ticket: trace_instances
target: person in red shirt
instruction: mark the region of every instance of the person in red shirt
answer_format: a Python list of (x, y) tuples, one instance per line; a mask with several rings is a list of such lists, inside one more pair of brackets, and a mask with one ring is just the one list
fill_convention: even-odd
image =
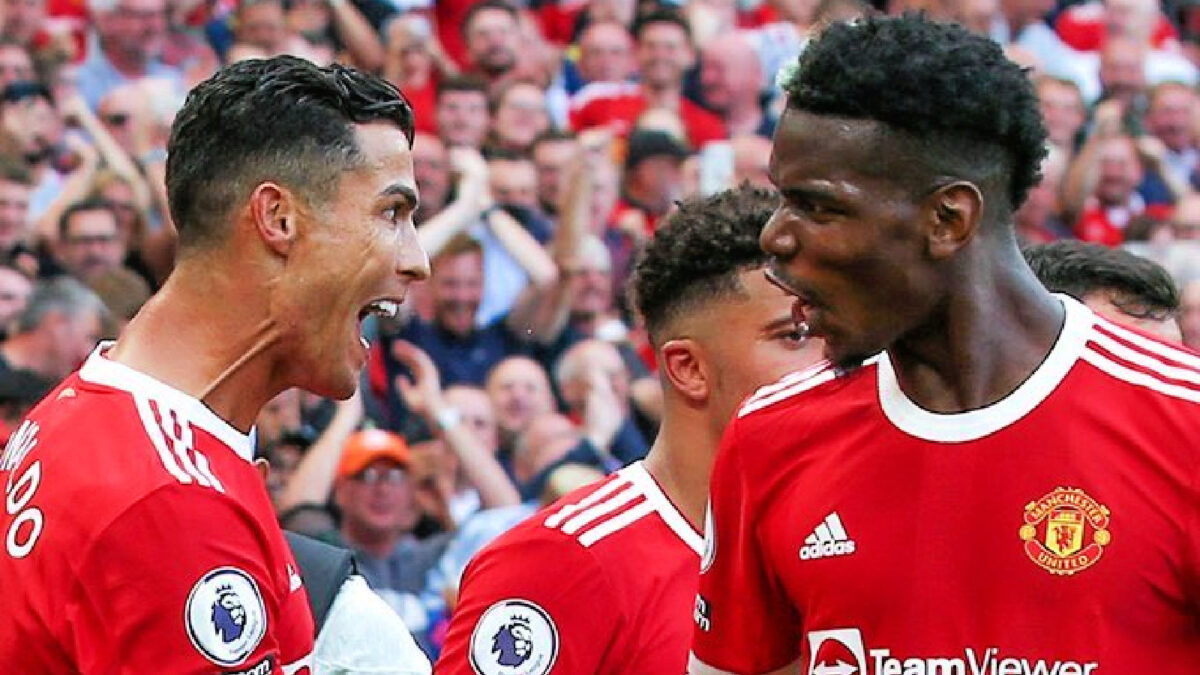
[(629, 134), (639, 116), (647, 109), (662, 108), (676, 112), (685, 127), (689, 142), (695, 150), (712, 141), (727, 138), (728, 133), (721, 118), (685, 98), (682, 93), (684, 74), (696, 63), (688, 23), (675, 10), (659, 9), (639, 17), (633, 28), (640, 79), (640, 83), (600, 82), (586, 86), (573, 98), (570, 113), (571, 127), (577, 131), (595, 127), (608, 127), (622, 137)]
[(509, 531), (482, 551), (468, 565), (437, 671), (446, 675), (666, 673), (680, 673), (685, 668), (691, 636), (690, 623), (702, 543), (700, 533), (712, 457), (722, 429), (738, 402), (758, 385), (819, 357), (820, 347), (800, 339), (790, 313), (788, 297), (763, 277), (764, 255), (756, 242), (775, 200), (767, 190), (745, 188), (685, 201), (649, 244), (636, 269), (633, 292), (656, 349), (664, 395), (664, 419), (650, 455), (599, 482), (572, 493)]
[(359, 322), (369, 314), (394, 314), (410, 282), (427, 277), (428, 264), (410, 219), (417, 202), (410, 147), (413, 132), (411, 110), (397, 89), (373, 76), (339, 66), (321, 68), (292, 56), (233, 64), (194, 89), (173, 123), (167, 170), (168, 193), (179, 240), (176, 267), (160, 292), (140, 311), (115, 343), (103, 344), (27, 416), (0, 457), (0, 479), (8, 505), (0, 516), (0, 660), (11, 673), (307, 673), (314, 643), (314, 624), (301, 578), (278, 525), (262, 478), (254, 465), (253, 423), (265, 402), (294, 386), (328, 397), (345, 398), (354, 393), (367, 353)]
[[(1073, 299), (1046, 291), (1023, 260), (1012, 230), (1012, 214), (1035, 183), (1046, 137), (1030, 80), (990, 39), (916, 15), (831, 25), (804, 52), (800, 68), (785, 79), (787, 106), (774, 140), (771, 172), (782, 202), (761, 237), (771, 277), (796, 297), (793, 312), (811, 334), (825, 339), (827, 363), (762, 388), (742, 405), (725, 433), (714, 467), (690, 674), (1095, 673), (1192, 673), (1199, 658), (1200, 570), (1194, 556), (1198, 491), (1194, 468), (1200, 456), (1200, 357), (1144, 333), (1110, 323)], [(894, 96), (874, 95), (884, 83)]]

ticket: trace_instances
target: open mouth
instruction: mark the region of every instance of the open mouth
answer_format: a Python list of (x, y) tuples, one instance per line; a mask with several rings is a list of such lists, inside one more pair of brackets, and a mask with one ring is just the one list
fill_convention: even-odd
[(358, 312), (358, 319), (360, 322), (364, 320), (369, 316), (375, 316), (387, 319), (394, 319), (398, 316), (400, 306), (403, 301), (402, 299), (388, 298), (379, 298), (368, 303)]
[(809, 336), (811, 326), (809, 320), (812, 310), (816, 309), (816, 304), (808, 294), (798, 289), (795, 283), (773, 267), (768, 266), (765, 271), (765, 275), (768, 281), (789, 295), (794, 296), (794, 302), (792, 308), (792, 318), (797, 327), (805, 337)]

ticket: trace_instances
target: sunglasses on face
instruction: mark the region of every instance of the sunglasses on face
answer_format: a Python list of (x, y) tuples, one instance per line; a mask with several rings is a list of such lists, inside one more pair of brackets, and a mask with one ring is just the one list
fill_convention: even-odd
[(397, 485), (405, 482), (407, 475), (403, 468), (396, 466), (386, 468), (370, 467), (352, 477), (352, 479), (365, 485), (371, 486), (383, 483), (391, 485)]

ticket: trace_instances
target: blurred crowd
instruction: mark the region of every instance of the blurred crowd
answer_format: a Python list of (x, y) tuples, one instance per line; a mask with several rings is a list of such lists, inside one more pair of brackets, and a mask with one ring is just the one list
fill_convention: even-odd
[(644, 456), (657, 431), (662, 396), (645, 336), (624, 295), (625, 282), (640, 248), (678, 199), (748, 182), (767, 186), (771, 135), (783, 103), (775, 81), (823, 25), (872, 13), (919, 9), (992, 37), (1029, 70), (1052, 142), (1040, 185), (1017, 215), (1017, 234), (1030, 243), (1077, 239), (1126, 249), (1163, 265), (1183, 292), (1179, 320), (1185, 344), (1200, 349), (1200, 6), (1196, 0), (891, 0), (528, 0), (0, 0), (0, 427), (7, 430), (103, 339), (112, 339), (171, 273), (175, 234), (165, 196), (165, 149), (172, 119), (190, 88), (226, 62), (285, 53), (379, 72), (402, 89), (417, 113), (414, 165), (421, 198), (417, 232), (432, 261), (432, 277), (414, 290), (394, 319), (365, 318), (372, 358), (358, 395), (340, 403), (289, 390), (271, 402), (255, 427), (259, 453), (271, 461), (269, 483), (283, 526), (353, 548), (368, 581), (404, 619), (424, 649), (435, 656), (463, 567), (475, 550), (550, 500)]

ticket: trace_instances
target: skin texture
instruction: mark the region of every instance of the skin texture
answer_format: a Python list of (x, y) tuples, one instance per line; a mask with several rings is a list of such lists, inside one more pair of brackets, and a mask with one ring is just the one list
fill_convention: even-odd
[(964, 180), (939, 181), (923, 188), (905, 162), (910, 160), (879, 122), (823, 117), (788, 109), (777, 131), (771, 163), (772, 179), (782, 195), (781, 204), (762, 234), (762, 247), (772, 256), (771, 275), (798, 298), (795, 315), (809, 325), (812, 334), (826, 339), (826, 356), (846, 368), (886, 348), (906, 394), (929, 411), (958, 412), (994, 403), (1015, 389), (1040, 363), (1053, 344), (1063, 320), (1063, 308), (1040, 285), (1021, 259), (1008, 222), (985, 222), (985, 199), (1004, 199)]
[[(256, 186), (243, 203), (232, 208), (228, 235), (220, 242), (182, 256), (166, 284), (129, 325), (108, 356), (148, 374), (198, 398), (240, 430), (249, 429), (261, 407), (282, 390), (296, 386), (322, 396), (343, 399), (354, 393), (367, 353), (360, 336), (360, 317), (369, 303), (382, 299), (402, 301), (411, 283), (428, 277), (428, 258), (418, 242), (412, 220), (417, 201), (411, 151), (402, 130), (392, 124), (378, 122), (353, 126), (364, 159), (355, 167), (341, 174), (330, 200), (313, 205), (295, 190), (266, 180)], [(178, 331), (180, 324), (201, 327), (193, 331)]]

